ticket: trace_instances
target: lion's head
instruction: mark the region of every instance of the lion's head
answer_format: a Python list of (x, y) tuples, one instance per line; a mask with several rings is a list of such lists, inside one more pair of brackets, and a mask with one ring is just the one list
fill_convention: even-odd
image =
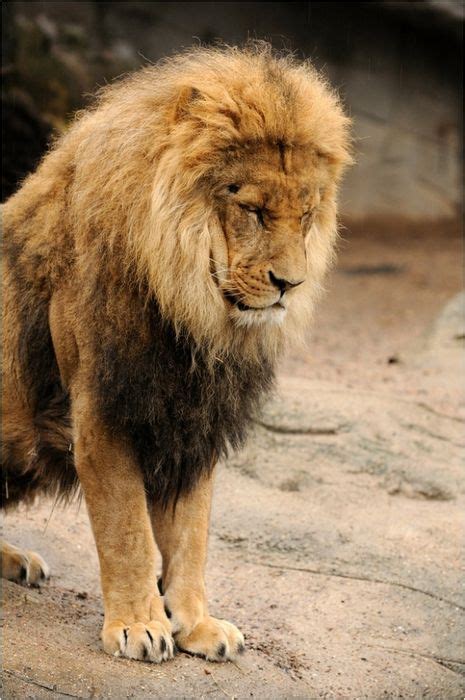
[[(99, 190), (103, 208), (113, 213), (105, 219), (112, 244), (122, 240), (129, 267), (136, 261), (139, 276), (147, 278), (164, 316), (171, 320), (180, 332), (187, 331), (214, 356), (230, 353), (273, 355), (284, 339), (293, 338), (304, 330), (333, 251), (336, 234), (336, 197), (338, 181), (349, 160), (349, 123), (336, 96), (309, 63), (274, 54), (266, 43), (243, 48), (197, 49), (143, 70), (122, 83), (105, 90), (97, 110), (81, 126), (100, 145), (95, 157), (93, 192)], [(100, 123), (102, 134), (95, 136)]]
[(317, 155), (309, 149), (280, 142), (270, 143), (251, 143), (225, 167), (213, 190), (216, 211), (224, 240), (223, 247), (213, 248), (213, 273), (217, 278), (219, 288), (230, 306), (228, 314), (236, 325), (245, 326), (284, 323), (288, 309), (293, 303), (297, 287), (305, 283), (309, 273), (307, 259), (312, 253), (306, 243), (320, 204), (326, 181), (324, 168), (319, 167)]

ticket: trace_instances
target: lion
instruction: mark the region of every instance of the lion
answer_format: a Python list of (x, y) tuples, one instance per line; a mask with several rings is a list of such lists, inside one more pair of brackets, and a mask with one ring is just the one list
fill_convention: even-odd
[[(217, 661), (233, 660), (244, 651), (244, 636), (232, 623), (209, 616), (204, 580), (210, 507), (215, 465), (230, 449), (239, 448), (264, 395), (272, 388), (277, 357), (289, 343), (299, 342), (306, 329), (334, 251), (337, 234), (337, 188), (344, 170), (351, 162), (350, 122), (337, 96), (310, 63), (275, 52), (265, 43), (241, 47), (196, 48), (141, 70), (102, 90), (91, 107), (82, 112), (4, 207), (3, 504), (7, 509), (43, 494), (69, 500), (79, 488), (84, 495), (98, 552), (104, 605), (103, 648), (108, 654), (153, 662), (171, 659), (176, 648)], [(2, 543), (3, 577), (35, 585), (49, 577), (49, 568), (38, 554)], [(156, 560), (161, 552), (163, 573), (157, 587)]]

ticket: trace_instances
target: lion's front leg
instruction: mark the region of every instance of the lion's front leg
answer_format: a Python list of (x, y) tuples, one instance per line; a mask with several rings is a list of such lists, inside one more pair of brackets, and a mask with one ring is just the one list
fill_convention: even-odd
[(73, 410), (75, 433), (76, 466), (84, 493), (99, 556), (105, 615), (102, 636), (104, 650), (109, 654), (147, 661), (160, 662), (173, 656), (173, 643), (171, 629), (156, 583), (155, 564), (156, 553), (141, 472), (121, 440), (108, 434), (91, 408), (91, 402), (80, 393)]
[(174, 511), (171, 505), (165, 510), (155, 505), (152, 510), (152, 519), (156, 540), (163, 557), (163, 572), (162, 581), (166, 610), (171, 616), (172, 629), (178, 647), (183, 650), (204, 656), (210, 660), (221, 661), (232, 660), (244, 651), (244, 639), (242, 634), (232, 623), (212, 617), (208, 613), (204, 577), (213, 477), (211, 476), (203, 479), (191, 493), (180, 497)]

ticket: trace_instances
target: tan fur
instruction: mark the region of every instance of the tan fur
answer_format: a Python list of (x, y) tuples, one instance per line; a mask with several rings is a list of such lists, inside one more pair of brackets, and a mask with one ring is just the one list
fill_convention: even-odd
[(173, 633), (179, 648), (218, 661), (232, 659), (244, 650), (244, 639), (240, 631), (231, 623), (209, 616), (204, 580), (204, 572), (206, 559), (208, 530), (213, 482), (212, 477), (207, 477), (200, 482), (194, 492), (186, 498), (181, 498), (174, 513), (154, 506), (152, 510), (152, 519), (155, 538), (163, 558), (163, 581), (165, 605), (170, 612)]
[(73, 409), (74, 440), (76, 447), (76, 463), (88, 510), (100, 560), (102, 588), (105, 606), (105, 617), (102, 635), (104, 650), (117, 656), (121, 653), (130, 658), (162, 661), (174, 655), (170, 623), (165, 614), (162, 600), (158, 592), (155, 574), (156, 553), (140, 470), (121, 442), (109, 435), (98, 419), (85, 391), (76, 382)]
[[(187, 331), (212, 364), (230, 357), (271, 362), (286, 343), (296, 343), (307, 326), (333, 252), (336, 235), (336, 200), (338, 181), (350, 161), (348, 123), (335, 94), (309, 64), (273, 55), (266, 44), (246, 48), (198, 49), (139, 72), (104, 90), (95, 106), (80, 117), (4, 209), (5, 238), (10, 251), (18, 250), (16, 262), (10, 262), (5, 274), (4, 435), (14, 453), (13, 463), (32, 464), (41, 440), (61, 451), (73, 443), (76, 469), (85, 495), (99, 555), (106, 617), (101, 638), (106, 652), (158, 662), (173, 654), (172, 633), (180, 647), (216, 660), (232, 659), (243, 650), (243, 636), (232, 624), (209, 617), (203, 581), (211, 495), (211, 472), (207, 470), (191, 493), (181, 495), (175, 510), (147, 503), (142, 474), (124, 439), (106, 426), (99, 415), (93, 382), (95, 359), (90, 338), (101, 330), (92, 326), (93, 289), (88, 280), (102, 275), (113, 280), (109, 288), (156, 297), (163, 318), (168, 319), (180, 334)], [(21, 329), (20, 308), (32, 308), (45, 305), (61, 382), (71, 396), (71, 426), (54, 427), (48, 415), (39, 424), (31, 409), (27, 386), (17, 366)], [(98, 299), (121, 338), (128, 332), (124, 293)], [(163, 586), (171, 621), (167, 618), (155, 582), (155, 540), (163, 556)], [(14, 293), (16, 267), (27, 284), (20, 295)], [(8, 568), (12, 555), (4, 548)]]

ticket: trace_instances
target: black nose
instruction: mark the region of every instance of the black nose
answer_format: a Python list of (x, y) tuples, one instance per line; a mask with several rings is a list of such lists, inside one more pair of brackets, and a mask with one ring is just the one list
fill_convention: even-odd
[(273, 285), (277, 287), (280, 291), (282, 296), (286, 291), (303, 283), (303, 279), (296, 282), (292, 282), (281, 278), (276, 277), (272, 271), (269, 271), (269, 278)]

